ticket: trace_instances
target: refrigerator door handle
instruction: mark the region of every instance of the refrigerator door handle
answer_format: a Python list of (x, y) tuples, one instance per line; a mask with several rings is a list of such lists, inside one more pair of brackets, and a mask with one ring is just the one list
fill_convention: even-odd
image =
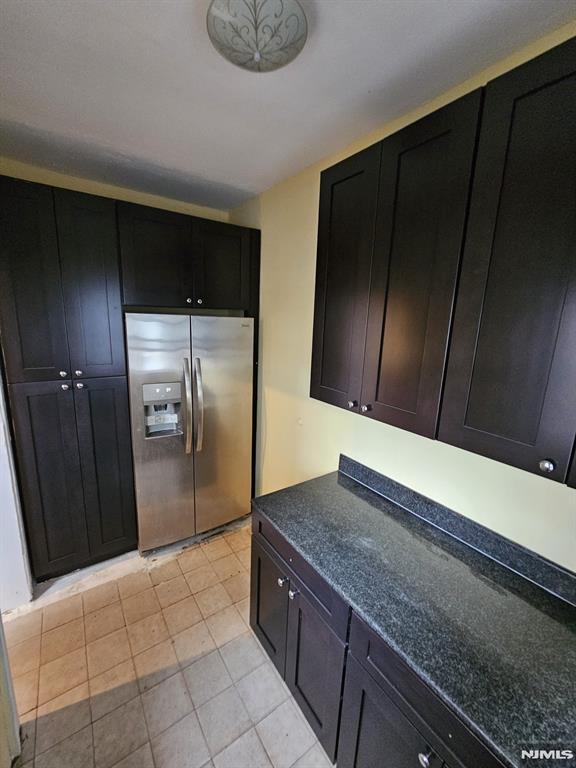
[(192, 451), (192, 437), (193, 433), (192, 418), (193, 407), (192, 404), (192, 390), (190, 368), (189, 359), (185, 357), (183, 360), (186, 406), (186, 429), (185, 450), (186, 454), (190, 454)]
[(197, 394), (198, 412), (198, 419), (196, 445), (196, 451), (198, 452), (202, 451), (203, 446), (204, 424), (204, 399), (202, 375), (201, 364), (200, 358), (196, 357), (194, 360), (194, 370)]

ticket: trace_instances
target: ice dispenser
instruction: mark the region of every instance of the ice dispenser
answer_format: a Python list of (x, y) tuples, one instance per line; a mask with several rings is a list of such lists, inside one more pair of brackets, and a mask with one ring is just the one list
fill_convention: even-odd
[(182, 434), (181, 421), (181, 385), (178, 381), (169, 383), (147, 384), (142, 385), (143, 391), (143, 402), (145, 414), (145, 438), (155, 438)]

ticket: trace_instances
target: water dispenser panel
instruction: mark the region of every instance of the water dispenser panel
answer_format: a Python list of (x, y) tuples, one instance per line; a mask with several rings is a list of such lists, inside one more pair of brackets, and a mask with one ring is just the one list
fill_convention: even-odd
[(180, 419), (181, 401), (181, 382), (167, 382), (169, 383), (143, 384), (143, 400), (145, 416), (146, 437), (163, 437), (182, 434)]

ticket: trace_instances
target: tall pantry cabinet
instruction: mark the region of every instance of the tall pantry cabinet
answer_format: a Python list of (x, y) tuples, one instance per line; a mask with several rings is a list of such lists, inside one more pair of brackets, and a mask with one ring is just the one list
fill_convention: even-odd
[(5, 178), (0, 178), (0, 317), (5, 369), (12, 415), (26, 526), (33, 574), (38, 579), (54, 576), (136, 547), (136, 525), (118, 257), (115, 203), (110, 200)]

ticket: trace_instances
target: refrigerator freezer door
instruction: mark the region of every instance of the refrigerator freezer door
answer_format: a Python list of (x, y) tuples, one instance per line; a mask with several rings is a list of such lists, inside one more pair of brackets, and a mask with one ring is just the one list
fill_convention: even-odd
[(126, 314), (131, 417), (140, 550), (144, 551), (195, 535), (194, 470), (194, 457), (192, 427), (192, 370), (190, 356), (190, 317), (182, 315)]
[(253, 341), (253, 319), (236, 317), (203, 317), (193, 316), (192, 321), (192, 361), (194, 400), (194, 442), (196, 493), (196, 533), (206, 531), (249, 513), (250, 509), (252, 453)]

